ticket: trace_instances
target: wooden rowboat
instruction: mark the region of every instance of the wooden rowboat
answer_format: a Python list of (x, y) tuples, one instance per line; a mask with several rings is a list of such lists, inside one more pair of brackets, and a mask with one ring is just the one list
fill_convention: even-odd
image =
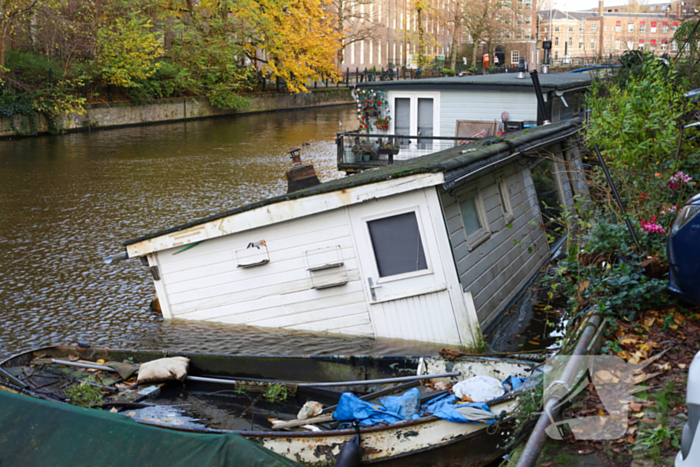
[[(379, 390), (389, 394), (398, 384), (364, 383), (369, 380), (416, 376), (419, 366), (423, 375), (459, 373), (461, 375), (441, 378), (443, 382), (453, 383), (478, 375), (487, 375), (503, 381), (510, 376), (526, 378), (532, 374), (534, 364), (517, 360), (483, 357), (465, 357), (449, 360), (438, 357), (400, 356), (285, 356), (205, 354), (163, 351), (142, 351), (59, 346), (39, 349), (17, 355), (0, 362), (0, 389), (62, 403), (68, 403), (68, 391), (71, 385), (89, 379), (103, 390), (103, 401), (99, 408), (114, 408), (142, 423), (173, 430), (213, 433), (236, 432), (285, 457), (306, 465), (319, 466), (334, 465), (341, 448), (359, 431), (361, 440), (363, 463), (404, 467), (408, 461), (411, 466), (484, 466), (500, 458), (504, 453), (501, 449), (512, 427), (517, 390), (489, 402), (490, 409), (501, 416), (493, 423), (455, 423), (431, 416), (380, 426), (341, 429), (328, 415), (307, 420), (304, 427), (295, 422), (298, 410), (309, 400), (323, 403), (329, 415), (343, 392), (353, 391), (358, 396), (368, 395), (371, 402)], [(198, 378), (158, 386), (156, 391), (132, 383), (134, 376), (124, 382), (116, 373), (87, 368), (79, 365), (106, 362), (132, 362), (138, 364), (172, 356), (185, 356), (191, 360), (187, 376)], [(441, 392), (420, 384), (428, 381), (418, 380), (397, 387), (418, 386), (425, 402)], [(270, 419), (281, 420), (294, 431), (273, 431)], [(285, 390), (287, 399), (271, 397), (270, 387)], [(73, 363), (68, 365), (56, 364), (53, 359)], [(328, 387), (323, 385), (334, 382), (341, 385)]]

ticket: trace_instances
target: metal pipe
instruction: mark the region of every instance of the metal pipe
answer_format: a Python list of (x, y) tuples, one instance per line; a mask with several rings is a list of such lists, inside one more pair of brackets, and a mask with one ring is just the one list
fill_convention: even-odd
[[(282, 381), (266, 381), (263, 379), (256, 379), (252, 381), (282, 384), (288, 383), (293, 384), (297, 387), (325, 387), (348, 386), (354, 386), (391, 383), (412, 381), (448, 377), (456, 377), (462, 374), (459, 372), (419, 375), (392, 378), (388, 378), (369, 380), (345, 381), (331, 382), (302, 382), (298, 383), (291, 381), (286, 382)], [(192, 376), (187, 376), (186, 380), (234, 385), (243, 381), (251, 381), (250, 379), (242, 380)]]
[(0, 369), (0, 376), (15, 384), (20, 387), (25, 389), (29, 387), (28, 385), (5, 370), (1, 368)]
[(128, 259), (128, 254), (126, 251), (121, 253), (103, 258), (104, 263), (107, 264), (111, 264), (111, 263), (119, 261)]
[[(543, 411), (515, 467), (532, 467), (538, 459), (539, 455), (543, 449), (547, 436), (545, 431), (559, 411), (561, 407), (557, 407), (564, 395), (558, 392), (548, 398), (543, 405)], [(581, 356), (585, 355), (588, 347), (596, 333), (601, 323), (602, 319), (599, 314), (592, 314), (572, 354), (572, 357)], [(567, 364), (562, 374), (561, 381), (564, 381), (569, 387), (571, 378), (578, 372), (577, 358), (572, 358)]]
[(540, 84), (537, 69), (530, 72), (540, 112), (539, 113), (542, 120), (541, 122), (544, 126), (551, 123), (550, 117), (547, 111), (546, 104), (545, 105), (544, 96)]
[(83, 363), (67, 361), (63, 360), (56, 359), (52, 359), (52, 362), (63, 365), (79, 367), (93, 369), (107, 371), (116, 372), (118, 371), (110, 367), (99, 365)]
[(614, 195), (616, 201), (622, 213), (622, 215), (633, 240), (641, 252), (645, 252), (644, 251), (640, 244), (635, 231), (629, 219), (624, 205), (614, 184), (606, 163), (597, 144), (593, 148), (604, 171), (608, 183)]

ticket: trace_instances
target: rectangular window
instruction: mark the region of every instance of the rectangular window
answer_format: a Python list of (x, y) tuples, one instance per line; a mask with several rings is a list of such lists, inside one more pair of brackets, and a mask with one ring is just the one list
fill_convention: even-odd
[(520, 59), (519, 50), (514, 50), (512, 51), (511, 52), (511, 63), (514, 64), (518, 64)]
[(673, 22), (673, 32), (676, 32), (679, 26), (679, 22)]
[(460, 201), (459, 206), (466, 237), (471, 249), (476, 246), (488, 236), (489, 232), (486, 226), (485, 216), (483, 212), (483, 205), (478, 190), (473, 190), (465, 195), (463, 200)]
[(598, 28), (598, 24), (596, 23), (592, 23), (591, 26), (591, 32), (597, 32)]
[(607, 32), (608, 30), (608, 28), (606, 24), (604, 27), (604, 31)]
[(595, 51), (596, 47), (596, 39), (594, 38), (592, 38), (590, 44), (590, 46), (591, 50)]
[(573, 33), (574, 31), (574, 27), (572, 24), (570, 27), (569, 25), (568, 31)]
[(634, 45), (632, 40), (628, 40), (627, 43), (627, 50), (633, 50)]
[(510, 196), (505, 181), (501, 178), (497, 179), (499, 193), (501, 204), (502, 209), (505, 222), (508, 223), (513, 220), (513, 213), (512, 206), (510, 200)]
[(580, 49), (584, 49), (585, 45), (584, 40), (584, 38), (579, 38), (578, 48)]
[(619, 20), (616, 24), (615, 29), (616, 32), (621, 32), (621, 23)]
[[(410, 135), (410, 98), (395, 98), (394, 104), (395, 116), (394, 114), (395, 130), (395, 134), (400, 135)], [(408, 143), (408, 140), (399, 140), (399, 144), (403, 145)]]
[(639, 31), (640, 33), (644, 33), (646, 29), (646, 25), (644, 21), (641, 21), (639, 25)]
[(627, 31), (631, 33), (635, 32), (634, 31), (634, 24), (631, 20), (629, 23), (628, 21), (628, 27)]
[(350, 45), (350, 60), (349, 60), (351, 64), (355, 64), (355, 42), (352, 42)]
[(407, 213), (367, 222), (370, 237), (378, 271), (380, 277), (386, 277), (428, 269), (415, 212)]
[(554, 60), (558, 60), (559, 58), (559, 51), (555, 51), (554, 56)]
[(580, 22), (579, 25), (579, 32), (585, 32), (585, 24), (584, 22)]
[(573, 47), (573, 37), (569, 37), (568, 43), (569, 47)]
[(559, 37), (557, 37), (559, 36), (555, 37), (554, 44), (555, 46), (559, 46)]
[(374, 58), (373, 57), (373, 40), (371, 39), (369, 39), (369, 65), (372, 65), (373, 63)]
[(556, 25), (558, 26), (555, 26), (554, 31), (556, 32), (560, 32), (560, 26)]
[(656, 33), (657, 31), (657, 23), (655, 22), (651, 22), (651, 26), (650, 31), (652, 33)]
[(532, 9), (532, 0), (525, 0), (525, 8), (529, 10), (530, 9)]
[(675, 52), (676, 51), (678, 51), (678, 47), (677, 42), (673, 41), (671, 44), (671, 50)]
[(363, 39), (360, 43), (360, 61), (359, 59), (360, 64), (364, 64), (365, 57), (365, 42)]
[(668, 23), (666, 22), (662, 22), (662, 33), (667, 33), (669, 32)]

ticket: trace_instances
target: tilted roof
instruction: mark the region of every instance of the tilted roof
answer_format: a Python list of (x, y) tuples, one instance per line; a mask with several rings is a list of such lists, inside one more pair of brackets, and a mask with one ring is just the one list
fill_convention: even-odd
[[(534, 92), (531, 76), (519, 80), (516, 73), (498, 73), (497, 74), (457, 77), (431, 78), (421, 79), (367, 82), (358, 84), (357, 87), (378, 88), (384, 89), (389, 88), (405, 90), (416, 89), (449, 90), (463, 90), (467, 91), (476, 90), (529, 91)], [(590, 86), (593, 77), (588, 74), (556, 73), (538, 74), (541, 87), (545, 92)]]
[(561, 138), (578, 131), (581, 123), (580, 117), (553, 124), (527, 129), (497, 137), (490, 138), (467, 145), (459, 146), (424, 156), (399, 162), (379, 168), (368, 170), (340, 179), (325, 182), (310, 188), (270, 198), (238, 207), (228, 211), (196, 220), (161, 231), (122, 242), (125, 246), (180, 231), (237, 214), (273, 204), (351, 188), (419, 174), (424, 174), (441, 172), (445, 174), (446, 184), (484, 167), (495, 163), (517, 152), (524, 152), (547, 141)]

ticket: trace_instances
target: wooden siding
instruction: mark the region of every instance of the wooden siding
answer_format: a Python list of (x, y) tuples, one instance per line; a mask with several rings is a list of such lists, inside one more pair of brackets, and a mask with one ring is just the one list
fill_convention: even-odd
[(378, 337), (403, 339), (427, 342), (436, 342), (457, 345), (461, 343), (460, 336), (448, 291), (443, 291), (388, 301), (379, 306), (372, 306), (372, 317), (376, 331)]
[[(512, 163), (466, 183), (462, 190), (456, 188), (454, 197), (440, 188), (441, 200), (455, 260), (463, 289), (472, 295), (481, 327), (488, 325), (550, 255), (544, 231), (539, 226), (542, 222), (529, 168), (516, 163)], [(460, 192), (475, 187), (480, 189), (490, 233), (487, 240), (470, 249), (465, 235), (458, 203)], [(504, 218), (497, 182), (499, 178), (503, 178), (509, 193), (513, 214), (509, 229)]]
[[(162, 287), (167, 298), (169, 313), (175, 318), (214, 321), (228, 323), (372, 336), (374, 332), (370, 319), (347, 211), (343, 208), (291, 221), (283, 222), (209, 240), (175, 255), (177, 249), (161, 251), (155, 254), (162, 276)], [(327, 247), (342, 260), (347, 284), (323, 289), (312, 289), (312, 274), (309, 270), (309, 255)], [(269, 254), (269, 263), (260, 266), (244, 268), (238, 267), (237, 253), (249, 244), (265, 240)]]
[(507, 111), (511, 121), (537, 121), (537, 102), (534, 92), (502, 91), (481, 91), (442, 91), (440, 98), (441, 107), (440, 136), (454, 136), (456, 129), (456, 120), (468, 120), (501, 121), (501, 115), (503, 111)]

